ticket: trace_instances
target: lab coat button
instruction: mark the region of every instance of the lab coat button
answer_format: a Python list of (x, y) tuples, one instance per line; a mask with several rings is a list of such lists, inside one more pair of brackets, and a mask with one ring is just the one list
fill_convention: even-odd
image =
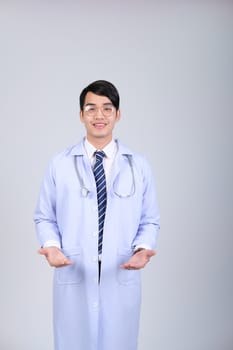
[(93, 237), (96, 237), (98, 234), (98, 232), (96, 231), (94, 232), (93, 233)]
[(97, 256), (93, 256), (92, 259), (93, 262), (96, 262), (97, 260)]
[(97, 308), (98, 306), (98, 302), (94, 302), (93, 305), (94, 308)]

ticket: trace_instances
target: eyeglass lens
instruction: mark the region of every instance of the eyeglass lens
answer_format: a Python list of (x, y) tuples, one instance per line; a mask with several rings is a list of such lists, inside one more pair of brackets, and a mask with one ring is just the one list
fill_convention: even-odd
[(111, 104), (106, 104), (99, 108), (97, 106), (93, 105), (86, 105), (84, 108), (85, 113), (89, 116), (92, 117), (96, 116), (98, 112), (99, 109), (105, 117), (109, 117), (113, 114), (114, 108), (115, 107)]

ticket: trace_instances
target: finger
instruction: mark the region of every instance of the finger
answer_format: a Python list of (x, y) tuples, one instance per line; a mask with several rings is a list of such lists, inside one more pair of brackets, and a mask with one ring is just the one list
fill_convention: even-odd
[(125, 264), (120, 265), (120, 268), (123, 269), (129, 269), (130, 265), (125, 263)]
[(52, 265), (55, 267), (63, 267), (68, 266), (73, 264), (74, 263), (70, 260), (66, 259), (65, 261), (65, 258), (62, 262)]
[(63, 265), (72, 265), (73, 263), (74, 262), (68, 259), (66, 259), (63, 261)]
[(126, 268), (125, 264), (124, 264), (120, 265), (120, 267), (121, 269), (125, 269)]
[(125, 263), (125, 264), (120, 265), (120, 268), (130, 270), (138, 269), (139, 267), (139, 266), (131, 264), (129, 264)]

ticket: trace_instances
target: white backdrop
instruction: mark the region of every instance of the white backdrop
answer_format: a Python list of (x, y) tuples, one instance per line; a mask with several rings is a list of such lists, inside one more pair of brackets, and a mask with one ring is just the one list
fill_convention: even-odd
[(52, 350), (52, 298), (51, 294), (52, 270), (36, 252), (38, 247), (32, 217), (41, 180), (48, 162), (54, 153), (80, 140), (85, 131), (78, 119), (78, 99), (80, 91), (88, 84), (97, 79), (110, 80), (118, 87), (121, 97), (122, 118), (115, 133), (124, 143), (147, 156), (155, 173), (161, 212), (161, 228), (157, 255), (143, 273), (143, 299), (139, 345), (139, 350), (153, 349), (164, 350), (233, 350), (233, 317), (232, 248), (233, 170), (232, 161), (233, 63), (233, 7), (231, 1), (109, 1), (22, 1), (0, 0), (1, 75), (0, 79), (1, 99), (0, 108), (1, 162), (0, 183), (1, 235), (0, 340), (0, 350)]

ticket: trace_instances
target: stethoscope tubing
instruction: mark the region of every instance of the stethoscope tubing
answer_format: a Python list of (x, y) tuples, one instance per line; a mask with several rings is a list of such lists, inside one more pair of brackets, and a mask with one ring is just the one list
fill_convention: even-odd
[[(131, 190), (129, 194), (120, 194), (116, 191), (113, 189), (114, 194), (120, 198), (128, 198), (134, 195), (135, 193), (136, 188), (135, 183), (135, 178), (133, 166), (132, 157), (131, 155), (126, 154), (123, 156), (126, 156), (128, 161), (131, 173), (132, 179), (132, 183)], [(74, 158), (74, 165), (76, 173), (81, 189), (81, 193), (82, 197), (87, 197), (88, 195), (91, 191), (85, 186), (84, 179), (82, 178), (79, 170), (78, 167), (76, 156)]]

